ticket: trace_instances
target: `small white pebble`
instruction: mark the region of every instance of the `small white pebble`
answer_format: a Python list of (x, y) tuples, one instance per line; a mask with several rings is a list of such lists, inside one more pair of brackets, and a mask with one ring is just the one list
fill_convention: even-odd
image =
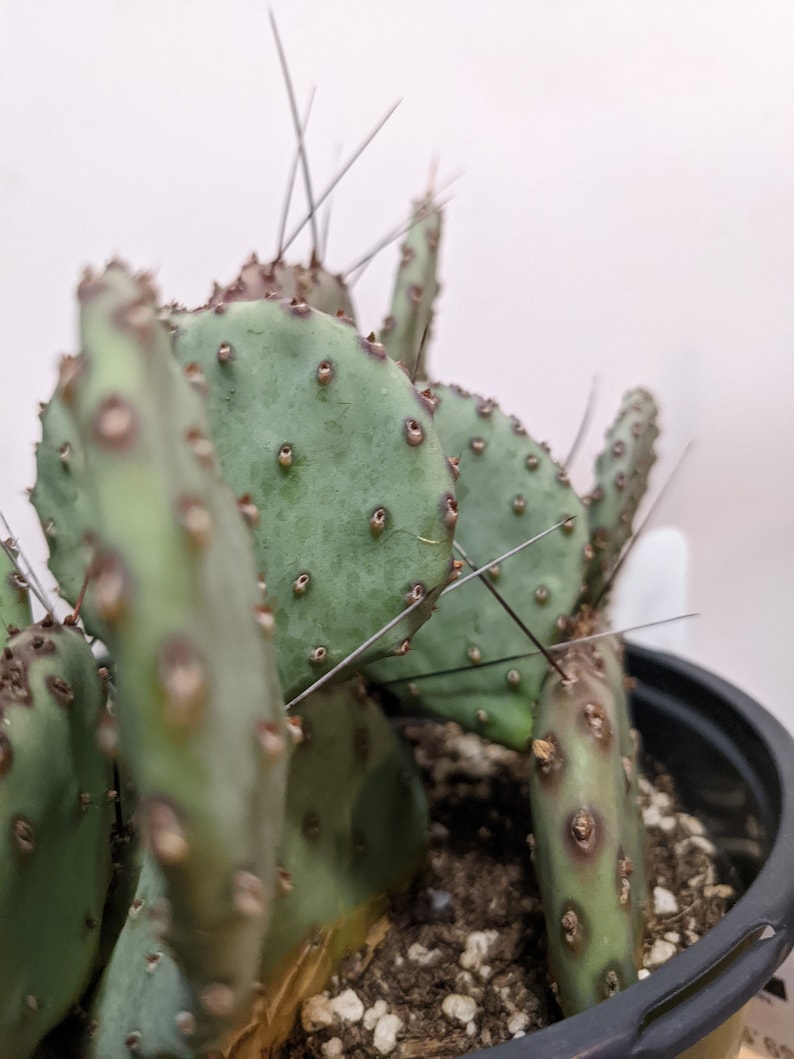
[(467, 1024), (465, 1033), (472, 1038), (477, 1032), (477, 1025), (475, 1021), (472, 1021)]
[(651, 973), (649, 969), (645, 967), (638, 969), (637, 974), (638, 980), (642, 980), (649, 977)]
[(373, 1031), (379, 1020), (387, 1011), (387, 1004), (385, 1000), (379, 998), (371, 1007), (365, 1011), (363, 1018), (363, 1024), (366, 1030)]
[(400, 953), (396, 953), (394, 959), (394, 966), (399, 967), (403, 966), (404, 962), (404, 957)]
[(466, 1025), (473, 1020), (477, 1013), (478, 1009), (476, 1001), (470, 996), (452, 993), (447, 995), (442, 1002), (442, 1012), (451, 1020)]
[(704, 897), (708, 898), (715, 897), (723, 899), (731, 899), (735, 896), (735, 892), (731, 886), (723, 884), (709, 885), (705, 886), (703, 891)]
[(395, 1049), (397, 1035), (403, 1026), (402, 1020), (397, 1015), (387, 1012), (380, 1017), (374, 1029), (373, 1042), (375, 1049), (382, 1055), (388, 1055)]
[(418, 942), (414, 942), (408, 949), (407, 954), (409, 960), (422, 966), (426, 966), (431, 964), (441, 957), (442, 953), (439, 949), (434, 949), (430, 950)]
[(681, 936), (679, 932), (675, 931), (669, 931), (663, 935), (666, 940), (676, 945), (679, 945), (681, 941)]
[(658, 916), (664, 916), (676, 914), (679, 910), (678, 902), (675, 896), (669, 889), (659, 886), (654, 886), (653, 892), (654, 913)]
[(303, 1003), (301, 1010), (301, 1022), (304, 1030), (309, 1033), (332, 1026), (335, 1017), (334, 1011), (329, 998), (321, 994), (317, 994), (306, 999)]
[(479, 977), (486, 981), (492, 976), (493, 970), (491, 966), (486, 964), (482, 964), (478, 971)]
[(669, 794), (663, 791), (655, 791), (653, 798), (653, 802), (662, 810), (669, 810), (672, 806), (672, 800)]
[(457, 973), (455, 983), (455, 989), (457, 993), (472, 997), (476, 1000), (482, 999), (483, 993), (483, 987), (475, 978), (471, 972), (463, 970)]
[(515, 1012), (508, 1021), (507, 1028), (508, 1032), (513, 1035), (525, 1030), (529, 1022), (529, 1017), (523, 1012)]
[(659, 828), (666, 833), (671, 833), (677, 828), (677, 819), (673, 816), (663, 816), (659, 821)]
[(716, 846), (707, 837), (700, 835), (693, 835), (690, 839), (691, 844), (702, 850), (706, 853), (710, 855), (716, 854), (717, 850)]
[(669, 959), (676, 955), (677, 950), (675, 945), (660, 938), (655, 941), (650, 951), (643, 961), (646, 968), (653, 970), (665, 963)]
[(361, 1019), (364, 1013), (364, 1004), (353, 989), (348, 989), (343, 992), (331, 1000), (331, 1006), (336, 1015), (344, 1022), (350, 1024), (358, 1023)]
[(514, 1034), (513, 1035), (512, 1039), (517, 1039), (522, 1037), (526, 1035), (525, 1031), (521, 1030), (519, 1031), (518, 1031)]
[(684, 830), (691, 836), (702, 836), (706, 833), (703, 824), (697, 818), (681, 811), (678, 815), (679, 822)]
[(340, 1059), (344, 1056), (342, 1040), (338, 1037), (334, 1037), (322, 1044), (321, 1050), (326, 1059)]
[(459, 959), (459, 963), (464, 969), (476, 971), (481, 967), (483, 960), (491, 945), (498, 936), (498, 931), (491, 929), (491, 930), (471, 932), (466, 939), (464, 950)]
[(658, 808), (654, 805), (650, 805), (642, 810), (643, 819), (645, 826), (650, 828), (659, 826), (661, 819), (661, 814)]

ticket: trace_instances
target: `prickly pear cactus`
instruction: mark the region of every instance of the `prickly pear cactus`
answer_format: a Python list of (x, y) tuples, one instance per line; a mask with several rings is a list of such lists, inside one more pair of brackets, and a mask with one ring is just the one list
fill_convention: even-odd
[(625, 393), (616, 418), (606, 434), (606, 445), (596, 462), (596, 486), (587, 500), (592, 554), (586, 569), (586, 586), (582, 602), (597, 605), (606, 592), (609, 580), (624, 547), (631, 537), (634, 518), (647, 487), (649, 472), (656, 458), (654, 444), (658, 434), (656, 402), (647, 390), (636, 388)]
[(137, 824), (143, 843), (165, 877), (170, 912), (164, 934), (196, 1001), (192, 1048), (209, 1049), (247, 1009), (275, 889), (275, 862), (282, 818), (286, 777), (287, 741), (272, 644), (272, 615), (262, 604), (247, 526), (215, 463), (200, 396), (177, 369), (167, 329), (158, 321), (155, 296), (148, 282), (113, 262), (99, 278), (87, 274), (79, 288), (82, 354), (62, 364), (58, 397), (73, 415), (84, 451), (94, 546), (90, 594), (104, 623), (117, 668), (120, 751), (129, 764), (139, 797)]
[(625, 694), (622, 669), (615, 642), (607, 639), (593, 644), (572, 644), (559, 658), (567, 680), (550, 671), (537, 709), (530, 775), (535, 864), (547, 927), (550, 972), (563, 1013), (571, 1016), (617, 993), (635, 981), (641, 936), (636, 933), (638, 908), (644, 901), (643, 851), (639, 845), (641, 822), (631, 770), (625, 756)]
[(211, 427), (223, 471), (253, 527), (258, 559), (276, 615), (279, 669), (288, 699), (343, 659), (410, 604), (423, 599), (419, 607), (369, 651), (366, 659), (405, 651), (414, 632), (425, 621), (449, 576), (451, 544), (457, 513), (452, 472), (433, 425), (433, 409), (376, 342), (359, 337), (350, 325), (302, 305), (273, 300), (232, 304), (219, 311), (171, 314), (177, 356), (195, 382), (206, 390)]
[(258, 301), (273, 297), (299, 301), (331, 316), (342, 315), (352, 320), (356, 319), (349, 291), (342, 276), (330, 273), (313, 254), (309, 266), (287, 265), (281, 258), (268, 263), (260, 262), (256, 254), (252, 254), (243, 266), (239, 275), (233, 282), (225, 287), (215, 284), (208, 305), (211, 309), (241, 301)]
[[(581, 589), (587, 531), (584, 510), (564, 473), (544, 448), (532, 440), (517, 421), (506, 416), (495, 404), (454, 387), (433, 386), (438, 403), (435, 422), (447, 453), (459, 459), (458, 501), (460, 506), (456, 538), (478, 566), (567, 518), (566, 524), (488, 572), (489, 580), (545, 647), (559, 640)], [(515, 749), (526, 750), (532, 729), (533, 710), (548, 666), (541, 654), (488, 666), (488, 662), (535, 651), (531, 642), (484, 585), (475, 580), (443, 595), (433, 619), (414, 637), (411, 653), (404, 659), (385, 660), (367, 668), (368, 675), (400, 696), (407, 709), (426, 709)]]
[(103, 904), (110, 877), (111, 773), (97, 745), (97, 733), (106, 695), (92, 654), (81, 631), (46, 619), (10, 637), (0, 660), (0, 829), (3, 845), (0, 862), (0, 1055), (23, 1059), (79, 998), (89, 979), (97, 953)]
[(392, 359), (401, 362), (411, 378), (426, 378), (426, 347), (429, 340), (435, 304), (440, 288), (437, 276), (438, 255), (442, 226), (442, 210), (430, 192), (413, 204), (410, 228), (400, 250), (400, 264), (396, 275), (390, 311), (381, 328), (380, 339)]

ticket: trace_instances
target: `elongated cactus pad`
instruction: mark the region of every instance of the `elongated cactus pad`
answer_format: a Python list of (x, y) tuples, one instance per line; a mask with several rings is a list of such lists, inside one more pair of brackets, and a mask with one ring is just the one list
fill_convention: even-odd
[(367, 653), (367, 659), (406, 650), (411, 636), (427, 617), (449, 575), (451, 542), (457, 513), (453, 475), (434, 428), (432, 408), (377, 343), (359, 337), (350, 325), (301, 305), (280, 300), (230, 304), (222, 312), (173, 313), (176, 353), (191, 377), (207, 391), (210, 423), (222, 469), (254, 528), (257, 558), (276, 614), (278, 663), (287, 698), (307, 687), (418, 598), (425, 601)]
[(584, 604), (598, 605), (605, 592), (611, 575), (623, 549), (631, 536), (634, 518), (647, 488), (649, 472), (656, 458), (653, 445), (659, 432), (657, 424), (657, 406), (652, 396), (646, 390), (637, 388), (624, 395), (617, 417), (606, 433), (606, 446), (596, 461), (596, 486), (587, 501), (591, 543), (593, 555), (587, 565), (586, 588), (582, 598)]
[(355, 321), (354, 309), (349, 291), (342, 276), (331, 273), (314, 257), (308, 266), (289, 265), (279, 259), (269, 263), (260, 262), (256, 254), (252, 254), (243, 266), (239, 275), (233, 282), (225, 287), (215, 285), (208, 304), (211, 309), (240, 301), (256, 301), (274, 297), (305, 303), (317, 310), (333, 316), (341, 314)]
[(400, 249), (400, 262), (395, 280), (390, 311), (381, 328), (380, 338), (389, 355), (396, 361), (401, 361), (411, 378), (427, 378), (427, 351), (435, 304), (440, 288), (437, 276), (438, 254), (442, 225), (442, 210), (429, 193), (412, 205), (411, 226)]
[(248, 1008), (275, 887), (275, 865), (285, 794), (287, 742), (272, 642), (272, 615), (262, 605), (248, 528), (214, 461), (201, 398), (177, 368), (167, 330), (158, 320), (154, 291), (115, 262), (99, 277), (87, 275), (80, 286), (82, 354), (62, 364), (59, 396), (74, 417), (84, 449), (95, 551), (90, 591), (96, 608), (108, 628), (108, 641), (117, 667), (120, 752), (129, 764), (140, 799), (136, 822), (145, 848), (156, 861), (167, 883), (169, 910), (165, 937), (197, 1002), (193, 1046), (196, 1052), (213, 1044)]
[(0, 661), (0, 895), (0, 1054), (17, 1059), (28, 1057), (41, 1037), (60, 1021), (88, 983), (97, 951), (104, 900), (110, 876), (110, 769), (97, 744), (98, 726), (104, 705), (104, 690), (91, 652), (80, 629), (61, 626), (49, 618), (10, 637)]
[[(494, 404), (453, 387), (433, 386), (439, 402), (435, 421), (447, 453), (459, 459), (458, 499), (460, 507), (456, 537), (478, 567), (567, 518), (570, 522), (488, 572), (489, 580), (544, 646), (557, 642), (580, 591), (585, 558), (586, 528), (584, 509), (563, 472), (544, 448), (532, 440), (517, 421), (508, 417)], [(532, 730), (533, 708), (548, 666), (541, 654), (488, 666), (491, 661), (535, 651), (533, 644), (481, 582), (476, 580), (442, 596), (435, 617), (415, 636), (410, 654), (404, 659), (388, 659), (367, 668), (375, 682), (387, 682), (409, 710), (425, 709), (511, 747), (525, 750)]]
[(634, 858), (641, 826), (634, 786), (625, 764), (620, 734), (629, 729), (622, 672), (610, 639), (588, 644), (572, 644), (560, 659), (567, 681), (550, 671), (536, 714), (530, 771), (530, 792), (533, 821), (535, 866), (546, 918), (550, 972), (563, 1013), (569, 1016), (601, 1002), (636, 981), (635, 963), (641, 938), (636, 936), (637, 910), (643, 905), (644, 874)]

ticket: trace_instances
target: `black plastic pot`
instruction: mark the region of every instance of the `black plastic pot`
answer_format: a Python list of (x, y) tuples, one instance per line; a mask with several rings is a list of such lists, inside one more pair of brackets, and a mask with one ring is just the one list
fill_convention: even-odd
[[(671, 1059), (728, 1021), (761, 989), (792, 948), (794, 936), (794, 741), (787, 731), (756, 702), (730, 684), (696, 666), (664, 654), (631, 647), (628, 654), (628, 668), (638, 682), (633, 695), (635, 720), (648, 751), (671, 770), (686, 808), (701, 819), (730, 866), (733, 882), (745, 891), (725, 917), (702, 940), (623, 993), (593, 1009), (505, 1044), (467, 1054), (470, 1059)], [(707, 1055), (704, 1041), (694, 1054)]]

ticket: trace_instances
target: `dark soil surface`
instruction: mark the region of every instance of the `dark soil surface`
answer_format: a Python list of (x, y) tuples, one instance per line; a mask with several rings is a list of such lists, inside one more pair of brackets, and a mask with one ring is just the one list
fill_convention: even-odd
[[(545, 927), (527, 839), (531, 831), (526, 762), (514, 753), (463, 734), (455, 726), (430, 724), (405, 729), (427, 782), (431, 808), (431, 842), (426, 870), (410, 894), (394, 904), (390, 914), (392, 928), (375, 951), (350, 957), (325, 993), (304, 1003), (302, 1022), (280, 1055), (286, 1059), (366, 1059), (387, 1055), (395, 1059), (445, 1059), (531, 1032), (561, 1018), (546, 975)], [(648, 765), (653, 783), (644, 783), (643, 802), (650, 843), (649, 887), (655, 911), (644, 938), (645, 966), (651, 970), (698, 939), (725, 913), (735, 895), (730, 887), (719, 883), (714, 864), (714, 850), (698, 821), (686, 815), (678, 805), (670, 776)]]

